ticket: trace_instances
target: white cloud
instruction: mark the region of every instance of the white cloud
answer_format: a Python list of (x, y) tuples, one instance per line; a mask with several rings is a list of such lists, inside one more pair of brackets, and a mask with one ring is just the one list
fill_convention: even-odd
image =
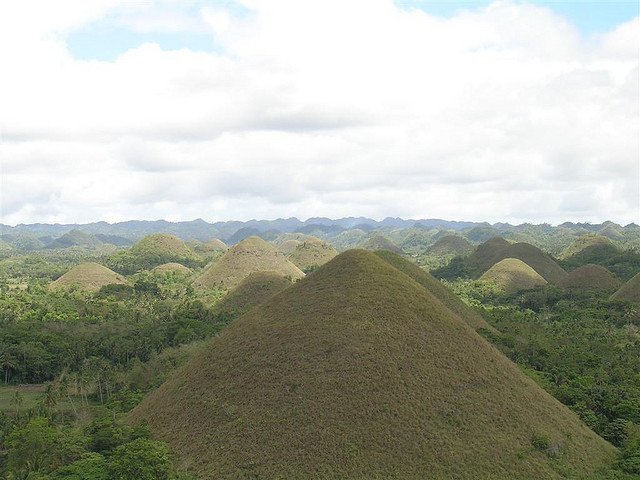
[[(104, 2), (38, 2), (5, 2), (0, 9), (0, 69), (0, 107), (3, 222), (120, 220), (128, 218), (213, 219), (327, 215), (332, 217), (351, 215), (425, 217), (498, 221), (639, 220), (638, 155), (638, 18), (607, 34), (583, 39), (572, 25), (547, 9), (521, 3), (495, 2), (486, 8), (443, 19), (415, 10), (400, 9), (388, 0), (241, 2), (250, 11), (242, 17), (222, 9), (170, 2)], [(221, 52), (164, 51), (152, 42), (128, 51), (112, 62), (78, 61), (69, 54), (64, 41), (66, 33), (108, 15), (137, 31), (210, 31)]]

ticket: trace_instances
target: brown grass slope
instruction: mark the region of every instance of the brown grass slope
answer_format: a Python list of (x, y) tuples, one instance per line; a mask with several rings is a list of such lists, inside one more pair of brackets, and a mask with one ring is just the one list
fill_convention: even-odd
[(612, 293), (619, 289), (623, 282), (607, 269), (599, 265), (588, 264), (577, 268), (569, 273), (558, 285), (568, 290), (585, 291), (596, 291)]
[(87, 262), (75, 266), (66, 273), (50, 284), (50, 288), (55, 289), (76, 285), (86, 290), (94, 292), (99, 290), (101, 287), (112, 284), (127, 284), (126, 279), (120, 275), (106, 267), (97, 263), (91, 262)]
[(276, 294), (294, 284), (288, 279), (276, 272), (254, 272), (245, 278), (218, 303), (213, 308), (214, 312), (222, 314), (230, 318), (235, 318), (247, 312), (256, 306), (263, 303)]
[(289, 256), (290, 261), (303, 271), (311, 267), (324, 265), (338, 254), (337, 250), (330, 244), (316, 237), (311, 237), (306, 239), (296, 247), (294, 251)]
[(278, 247), (279, 250), (284, 253), (288, 255), (294, 252), (297, 247), (302, 244), (302, 241), (294, 239), (288, 239), (281, 243)]
[(466, 239), (457, 235), (447, 235), (442, 237), (427, 249), (426, 253), (434, 255), (468, 255), (472, 253), (474, 249), (474, 245)]
[(515, 293), (519, 291), (527, 290), (547, 284), (547, 281), (531, 267), (521, 260), (513, 258), (508, 258), (502, 260), (494, 265), (481, 276), (479, 280), (483, 282), (487, 282), (495, 284), (507, 293)]
[(295, 280), (304, 277), (304, 273), (286, 258), (284, 254), (262, 239), (254, 236), (243, 240), (230, 249), (214, 264), (203, 272), (194, 282), (194, 287), (198, 289), (215, 288), (223, 288), (230, 289), (236, 286), (251, 273), (262, 271), (273, 271)]
[(374, 251), (384, 250), (399, 254), (403, 253), (402, 249), (396, 245), (390, 240), (380, 234), (376, 234), (361, 244), (360, 248), (367, 250)]
[(463, 302), (450, 290), (437, 279), (429, 273), (415, 264), (397, 254), (386, 251), (379, 251), (375, 254), (391, 265), (410, 277), (425, 288), (447, 308), (475, 330), (484, 329), (495, 332), (495, 329), (488, 324), (480, 315)]
[(638, 273), (628, 281), (621, 286), (610, 298), (614, 300), (619, 300), (632, 302), (636, 302), (640, 303), (640, 273)]
[[(156, 436), (166, 442), (201, 479), (504, 479), (561, 478), (555, 469), (568, 464), (578, 474), (592, 471), (611, 459), (616, 450), (582, 424), (572, 412), (538, 387), (511, 362), (439, 303), (425, 288), (372, 253), (356, 250), (341, 254), (314, 273), (232, 323), (204, 349), (128, 415), (132, 424), (146, 421)], [(535, 438), (546, 438), (563, 453), (554, 461), (531, 445)]]
[(212, 238), (212, 239), (202, 244), (197, 245), (195, 249), (200, 253), (211, 253), (220, 252), (228, 250), (228, 246), (220, 240), (216, 238)]
[(179, 263), (174, 262), (170, 262), (158, 266), (152, 269), (152, 272), (156, 273), (160, 273), (175, 272), (183, 274), (189, 274), (193, 271), (191, 269)]

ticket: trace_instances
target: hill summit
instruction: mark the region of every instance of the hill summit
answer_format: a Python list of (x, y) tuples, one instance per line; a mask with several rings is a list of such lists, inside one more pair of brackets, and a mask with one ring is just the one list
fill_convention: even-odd
[(576, 415), (545, 392), (418, 283), (371, 252), (353, 250), (341, 254), (313, 273), (233, 322), (200, 353), (139, 404), (128, 416), (132, 423), (146, 422), (157, 437), (167, 442), (200, 478), (383, 479), (501, 479), (562, 478), (568, 464), (577, 475), (588, 474), (612, 459), (616, 450), (582, 424)]
[(127, 282), (125, 278), (115, 272), (104, 266), (94, 262), (87, 262), (75, 266), (67, 272), (50, 284), (50, 288), (55, 289), (76, 285), (88, 291), (98, 291), (101, 287), (112, 284), (126, 284)]
[(621, 286), (611, 297), (614, 300), (619, 300), (632, 302), (636, 302), (640, 303), (640, 272), (632, 278)]
[(294, 280), (304, 277), (304, 273), (286, 258), (285, 254), (281, 252), (260, 237), (253, 236), (245, 239), (235, 245), (230, 249), (215, 263), (201, 274), (194, 282), (194, 286), (199, 289), (214, 288), (221, 288), (230, 289), (236, 286), (252, 272), (271, 271)]
[(309, 237), (299, 244), (289, 256), (289, 260), (302, 270), (306, 271), (311, 268), (318, 267), (326, 263), (338, 254), (337, 250), (330, 244), (316, 237)]
[(509, 294), (524, 290), (530, 289), (547, 284), (547, 281), (530, 266), (521, 260), (513, 258), (506, 258), (495, 264), (480, 277), (479, 281), (493, 283)]
[(589, 291), (614, 292), (620, 287), (622, 283), (617, 277), (604, 267), (592, 264), (588, 264), (577, 268), (569, 273), (560, 283), (560, 286), (569, 290), (584, 291)]
[(397, 254), (403, 253), (402, 249), (395, 244), (390, 240), (382, 235), (376, 234), (368, 239), (362, 244), (360, 248), (367, 250), (374, 251), (390, 251)]

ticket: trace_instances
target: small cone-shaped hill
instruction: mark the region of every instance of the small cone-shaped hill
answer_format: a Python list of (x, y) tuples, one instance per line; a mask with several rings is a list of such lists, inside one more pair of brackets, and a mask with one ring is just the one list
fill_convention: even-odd
[(478, 277), (498, 262), (507, 258), (511, 258), (518, 259), (530, 266), (549, 283), (556, 284), (566, 276), (566, 272), (547, 254), (538, 248), (528, 243), (519, 243), (511, 244), (500, 238), (496, 237), (480, 245), (469, 258), (470, 265), (474, 268)]
[(468, 255), (473, 252), (474, 248), (473, 244), (463, 237), (455, 235), (447, 235), (437, 240), (436, 242), (427, 249), (427, 254), (438, 255)]
[(153, 234), (143, 238), (133, 245), (129, 251), (130, 255), (144, 268), (149, 269), (162, 264), (171, 262), (175, 262), (188, 265), (193, 262), (198, 260), (197, 255), (179, 238), (173, 235), (167, 234)]
[(74, 266), (66, 273), (50, 284), (50, 288), (55, 289), (76, 285), (86, 290), (94, 292), (107, 285), (114, 284), (127, 284), (126, 279), (120, 275), (104, 266), (93, 262), (89, 262)]
[(290, 280), (281, 275), (276, 272), (255, 272), (250, 274), (243, 280), (218, 303), (214, 307), (213, 309), (216, 313), (224, 315), (227, 319), (236, 318), (262, 303), (281, 291), (293, 284)]
[(263, 239), (253, 236), (243, 240), (230, 249), (214, 264), (203, 272), (194, 282), (194, 287), (201, 289), (212, 288), (223, 288), (230, 289), (236, 286), (251, 273), (262, 271), (272, 271), (294, 280), (304, 277), (304, 273), (287, 259), (285, 255)]
[(503, 290), (507, 293), (513, 293), (524, 290), (530, 289), (547, 284), (546, 280), (531, 267), (521, 260), (513, 258), (506, 258), (495, 264), (480, 277), (479, 281), (493, 283)]
[(437, 279), (429, 273), (415, 264), (399, 255), (386, 251), (377, 251), (376, 255), (411, 278), (424, 287), (446, 307), (475, 330), (483, 329), (496, 332), (482, 317), (463, 302), (450, 290)]
[(559, 258), (562, 259), (567, 259), (573, 256), (581, 253), (586, 250), (597, 248), (615, 248), (611, 240), (603, 236), (595, 234), (587, 234), (581, 236), (578, 238), (560, 253)]
[(384, 251), (384, 250), (399, 254), (403, 253), (402, 249), (396, 245), (390, 240), (382, 235), (376, 234), (364, 242), (360, 247), (361, 248), (366, 250), (375, 251)]
[(340, 255), (315, 272), (230, 324), (199, 354), (141, 402), (127, 417), (134, 424), (144, 421), (202, 479), (243, 478), (278, 479), (505, 479), (560, 478), (563, 466), (579, 476), (593, 471), (612, 459), (616, 450), (581, 423), (575, 414), (546, 393), (497, 350), (444, 307), (425, 288), (372, 253), (355, 249)]
[(316, 237), (310, 237), (297, 246), (293, 253), (289, 256), (289, 260), (299, 268), (304, 271), (310, 268), (323, 265), (333, 258), (338, 254), (337, 250), (330, 244)]
[(615, 275), (605, 268), (601, 266), (592, 264), (588, 264), (577, 268), (569, 273), (558, 285), (569, 290), (584, 291), (614, 292), (621, 286), (622, 282)]
[(188, 275), (193, 271), (185, 266), (179, 263), (173, 262), (169, 262), (171, 263), (166, 263), (154, 268), (151, 272), (158, 273), (176, 272), (178, 273)]
[(281, 243), (278, 247), (279, 250), (287, 255), (288, 255), (294, 252), (297, 247), (301, 244), (302, 244), (302, 241), (294, 239), (288, 239)]
[(619, 300), (632, 302), (636, 302), (640, 303), (640, 272), (632, 278), (621, 286), (610, 298), (614, 300)]

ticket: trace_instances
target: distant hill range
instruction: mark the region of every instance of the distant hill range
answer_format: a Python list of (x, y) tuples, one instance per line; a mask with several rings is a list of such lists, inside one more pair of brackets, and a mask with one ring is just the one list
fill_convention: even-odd
[(419, 255), (445, 235), (468, 244), (467, 250), (497, 236), (512, 242), (529, 243), (558, 258), (565, 258), (595, 239), (600, 241), (598, 248), (620, 248), (640, 250), (640, 227), (634, 223), (623, 226), (608, 221), (600, 224), (576, 223), (567, 222), (557, 226), (546, 224), (520, 224), (454, 221), (439, 219), (406, 219), (389, 217), (379, 221), (363, 217), (349, 217), (334, 219), (323, 217), (314, 217), (303, 221), (293, 217), (270, 220), (229, 221), (209, 223), (201, 219), (183, 222), (137, 220), (115, 223), (99, 222), (83, 224), (23, 224), (12, 226), (0, 224), (1, 255), (19, 252), (28, 252), (70, 248), (89, 249), (103, 249), (128, 247), (146, 236), (160, 233), (173, 235), (185, 241), (200, 243), (216, 238), (232, 246), (251, 236), (256, 236), (268, 241), (279, 241), (284, 235), (297, 234), (316, 236), (330, 243), (340, 251), (362, 245), (366, 240), (381, 235), (408, 253)]

